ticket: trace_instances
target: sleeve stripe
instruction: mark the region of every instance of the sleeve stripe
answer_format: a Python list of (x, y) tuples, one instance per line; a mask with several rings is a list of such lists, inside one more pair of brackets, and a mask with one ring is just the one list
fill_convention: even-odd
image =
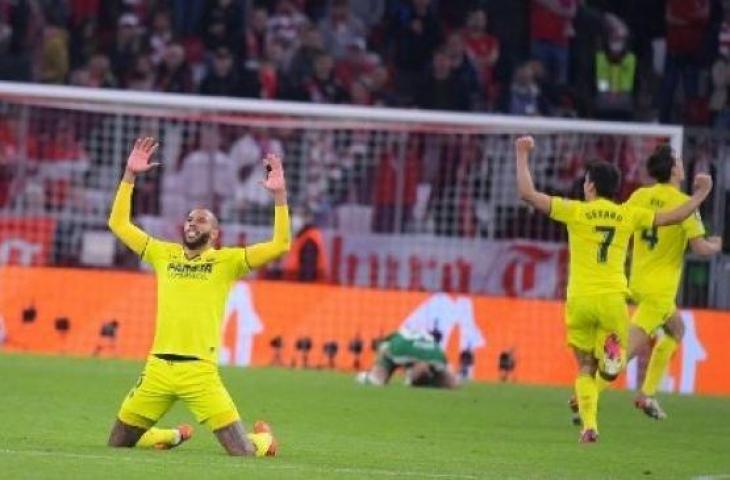
[(253, 270), (248, 260), (247, 252), (247, 248), (243, 246), (244, 261), (247, 266), (249, 270)]
[(140, 258), (143, 259), (150, 241), (150, 236), (148, 235), (146, 239), (145, 244), (140, 254)]

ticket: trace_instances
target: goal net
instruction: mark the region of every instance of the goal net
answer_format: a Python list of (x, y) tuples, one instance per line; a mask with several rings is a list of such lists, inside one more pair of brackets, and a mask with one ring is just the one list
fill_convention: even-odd
[[(342, 317), (372, 318), (373, 330), (383, 329), (382, 315), (407, 315), (430, 294), (485, 295), (559, 300), (564, 293), (567, 256), (565, 229), (522, 204), (516, 195), (513, 144), (516, 134), (530, 133), (537, 139), (532, 165), (537, 187), (553, 195), (580, 196), (585, 163), (594, 157), (615, 163), (622, 173), (622, 199), (644, 181), (643, 161), (659, 142), (670, 142), (677, 152), (682, 148), (682, 128), (651, 125), (321, 105), (0, 83), (0, 265), (89, 267), (133, 270), (142, 268), (137, 257), (114, 240), (106, 226), (110, 204), (135, 137), (154, 136), (160, 140), (159, 160), (163, 167), (138, 179), (133, 202), (134, 221), (151, 234), (177, 242), (186, 213), (195, 206), (209, 207), (220, 219), (223, 245), (248, 244), (267, 238), (271, 233), (272, 199), (259, 184), (262, 177), (261, 158), (269, 152), (283, 156), (295, 234), (314, 226), (322, 235), (318, 288), (350, 286), (346, 302), (333, 300), (316, 318), (343, 341), (358, 336)], [(303, 264), (284, 260), (254, 275), (269, 280), (299, 280)], [(470, 306), (421, 311), (421, 322), (432, 328), (450, 323), (446, 316), (468, 317)], [(376, 291), (389, 296), (397, 313), (377, 311), (369, 294)], [(26, 298), (17, 302), (29, 305), (38, 299)], [(57, 286), (72, 291), (74, 285)]]

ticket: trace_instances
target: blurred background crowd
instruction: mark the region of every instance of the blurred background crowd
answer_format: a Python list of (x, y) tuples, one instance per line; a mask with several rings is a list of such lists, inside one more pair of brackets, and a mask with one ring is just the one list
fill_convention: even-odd
[(730, 125), (730, 2), (721, 0), (153, 0), (0, 0), (0, 79), (96, 87), (319, 102), (533, 115), (651, 121), (723, 127)]

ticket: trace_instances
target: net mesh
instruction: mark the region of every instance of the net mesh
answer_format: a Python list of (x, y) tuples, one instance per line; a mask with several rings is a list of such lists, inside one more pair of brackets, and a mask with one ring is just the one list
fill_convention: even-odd
[[(245, 114), (191, 114), (185, 110), (113, 109), (69, 102), (48, 106), (5, 101), (1, 104), (0, 139), (3, 155), (0, 183), (0, 208), (6, 217), (15, 219), (14, 227), (35, 228), (39, 217), (55, 220), (54, 238), (42, 263), (57, 265), (105, 264), (112, 266), (136, 267), (135, 260), (116, 247), (111, 261), (101, 263), (89, 249), (101, 250), (109, 206), (120, 177), (127, 153), (135, 138), (147, 135), (159, 137), (162, 168), (138, 180), (133, 206), (136, 219), (156, 230), (152, 233), (177, 237), (175, 230), (191, 207), (204, 205), (220, 217), (226, 242), (255, 241), (268, 234), (273, 199), (260, 187), (260, 160), (267, 152), (283, 155), (295, 227), (304, 222), (325, 230), (330, 250), (345, 247), (332, 269), (336, 274), (335, 283), (348, 283), (349, 245), (377, 246), (380, 252), (365, 252), (357, 258), (365, 264), (373, 253), (378, 253), (379, 280), (357, 283), (380, 287), (442, 289), (444, 280), (424, 285), (399, 270), (441, 269), (427, 258), (410, 259), (415, 248), (431, 249), (454, 263), (461, 252), (525, 240), (552, 244), (565, 241), (565, 229), (520, 203), (514, 190), (513, 133), (432, 126), (325, 120), (315, 118), (267, 117)], [(578, 197), (582, 189), (582, 175), (586, 159), (601, 158), (616, 164), (623, 173), (622, 199), (642, 182), (642, 159), (665, 137), (575, 133), (568, 131), (536, 134), (537, 146), (532, 163), (536, 186), (550, 194)], [(467, 291), (480, 291), (477, 285), (461, 285)]]
[[(496, 378), (498, 359), (505, 355), (517, 358), (519, 379), (536, 382), (570, 382), (572, 369), (554, 369), (543, 358), (563, 355), (562, 312), (557, 303), (514, 304), (481, 296), (553, 299), (564, 297), (567, 258), (565, 229), (522, 204), (516, 195), (513, 148), (516, 129), (400, 121), (382, 122), (318, 116), (314, 106), (311, 116), (199, 111), (189, 107), (169, 108), (63, 100), (34, 101), (0, 96), (0, 280), (7, 286), (0, 294), (1, 313), (11, 325), (9, 337), (19, 349), (139, 356), (149, 347), (155, 310), (150, 277), (71, 272), (35, 273), (7, 265), (74, 266), (132, 270), (143, 269), (138, 258), (115, 240), (106, 225), (110, 205), (134, 139), (149, 135), (159, 139), (161, 168), (137, 179), (133, 201), (134, 221), (151, 234), (177, 242), (185, 215), (192, 207), (205, 206), (220, 216), (223, 245), (249, 244), (271, 236), (272, 200), (259, 184), (263, 174), (260, 161), (267, 152), (283, 155), (295, 233), (305, 234), (311, 225), (321, 231), (324, 262), (315, 266), (323, 272), (291, 272), (287, 258), (253, 274), (260, 278), (285, 281), (240, 283), (229, 300), (221, 360), (228, 363), (303, 363), (307, 350), (298, 348), (311, 340), (312, 362), (328, 366), (333, 341), (339, 346), (337, 366), (365, 365), (372, 355), (372, 340), (402, 325), (438, 331), (454, 362), (470, 357), (463, 352), (477, 352), (472, 365), (479, 378)], [(537, 187), (553, 195), (580, 196), (585, 162), (596, 157), (616, 164), (623, 174), (622, 199), (645, 180), (642, 159), (669, 136), (583, 133), (550, 125), (533, 131), (537, 147), (531, 163)], [(724, 196), (707, 207), (712, 218), (724, 211)], [(313, 287), (293, 284), (291, 279), (319, 279)], [(729, 143), (708, 139), (709, 150)], [(700, 171), (704, 160), (691, 159)], [(500, 324), (487, 333), (487, 325)]]

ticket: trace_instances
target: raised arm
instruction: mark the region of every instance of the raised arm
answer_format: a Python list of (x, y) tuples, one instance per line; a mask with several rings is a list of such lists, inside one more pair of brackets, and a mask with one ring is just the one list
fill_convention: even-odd
[(258, 268), (288, 252), (291, 244), (290, 225), (285, 181), (281, 157), (270, 153), (263, 160), (267, 173), (262, 185), (273, 194), (275, 207), (273, 234), (270, 241), (256, 244), (246, 248), (246, 257), (250, 268)]
[(534, 139), (530, 136), (521, 136), (515, 142), (516, 163), (517, 185), (520, 198), (527, 202), (535, 208), (546, 214), (550, 213), (551, 200), (550, 196), (536, 190), (532, 178), (529, 168), (529, 153), (534, 147)]
[(690, 216), (701, 204), (709, 194), (712, 188), (712, 178), (707, 174), (700, 173), (695, 176), (694, 182), (693, 195), (684, 203), (675, 209), (665, 212), (659, 212), (655, 215), (654, 222), (654, 226), (660, 226), (671, 225), (680, 223)]
[(707, 237), (709, 238), (700, 237), (696, 237), (689, 240), (690, 247), (693, 253), (703, 256), (712, 256), (718, 253), (722, 250), (722, 238), (718, 236)]
[(156, 141), (150, 137), (143, 139), (138, 139), (127, 161), (127, 166), (122, 180), (118, 188), (109, 216), (108, 225), (112, 232), (129, 248), (139, 255), (143, 252), (149, 236), (131, 222), (131, 201), (135, 178), (137, 174), (145, 172), (159, 165), (158, 163), (149, 163), (149, 159), (157, 147)]

